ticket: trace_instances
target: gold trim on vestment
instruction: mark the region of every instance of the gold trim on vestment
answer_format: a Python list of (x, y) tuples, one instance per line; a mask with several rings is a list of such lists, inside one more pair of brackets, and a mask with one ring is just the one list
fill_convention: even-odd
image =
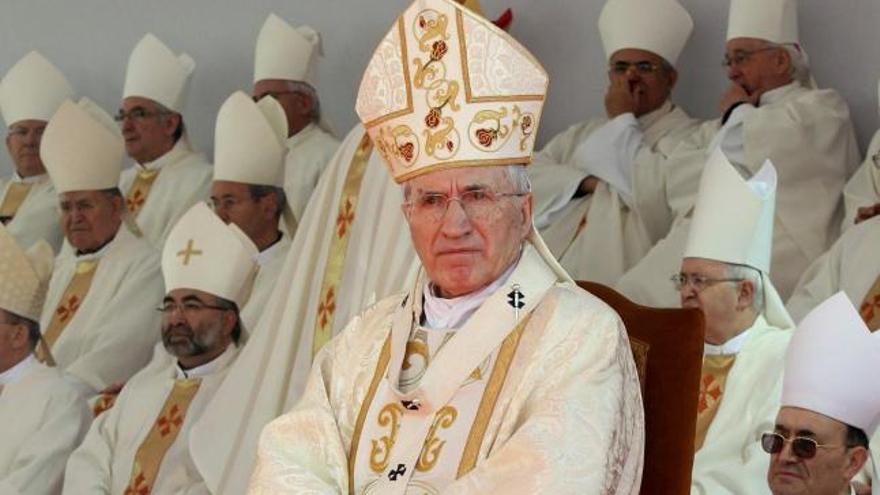
[(521, 336), (530, 319), (532, 313), (529, 313), (505, 339), (502, 344), (485, 388), (476, 414), (474, 419), (462, 454), (457, 473), (456, 479), (461, 478), (475, 467), (481, 446), (492, 414), (501, 390), (505, 382), (509, 368), (515, 355)]
[(312, 360), (318, 352), (331, 338), (336, 308), (337, 287), (341, 279), (355, 213), (358, 204), (360, 189), (367, 165), (373, 149), (373, 142), (365, 132), (352, 158), (347, 174), (340, 199), (337, 215), (323, 275), (313, 335), (312, 352)]
[(710, 355), (704, 357), (702, 366), (695, 439), (695, 450), (698, 451), (702, 446), (706, 435), (717, 412), (726, 390), (726, 380), (734, 364), (736, 355), (732, 354), (729, 355)]
[(438, 162), (437, 166), (433, 166), (420, 168), (406, 174), (394, 177), (394, 180), (399, 184), (428, 173), (438, 170), (438, 166), (442, 166), (442, 169), (446, 169), (472, 167), (499, 166), (506, 165), (526, 165), (530, 164), (532, 160), (531, 156), (516, 157), (499, 159), (476, 159), (446, 162)]
[(412, 113), (414, 111), (413, 98), (411, 87), (411, 80), (408, 57), (408, 51), (404, 21), (401, 16), (398, 20), (398, 29), (401, 45), (400, 50), (402, 69), (405, 82), (404, 88), (406, 93), (407, 104), (406, 108), (400, 110), (377, 118), (369, 122), (364, 123), (364, 127), (368, 129), (386, 122), (393, 119)]
[(391, 345), (391, 332), (389, 329), (389, 333), (383, 345), (377, 365), (369, 387), (360, 408), (353, 432), (348, 459), (348, 468), (349, 494), (354, 495), (354, 471), (359, 442), (365, 420), (378, 387), (383, 378), (390, 359)]
[(77, 262), (75, 272), (58, 303), (48, 326), (43, 333), (43, 338), (46, 347), (38, 346), (35, 353), (36, 357), (42, 362), (49, 364), (51, 362), (46, 350), (51, 350), (65, 328), (74, 317), (87, 295), (98, 267), (99, 260), (87, 260)]
[(125, 197), (125, 204), (128, 211), (132, 218), (136, 218), (146, 202), (150, 193), (152, 187), (161, 170), (160, 168), (153, 170), (138, 170), (130, 188)]
[(3, 219), (4, 224), (11, 220), (15, 215), (27, 197), (32, 188), (33, 183), (27, 183), (11, 182), (8, 187), (6, 192), (0, 205), (0, 219)]
[(859, 313), (868, 328), (873, 332), (880, 327), (880, 276), (878, 278), (866, 294), (860, 306)]

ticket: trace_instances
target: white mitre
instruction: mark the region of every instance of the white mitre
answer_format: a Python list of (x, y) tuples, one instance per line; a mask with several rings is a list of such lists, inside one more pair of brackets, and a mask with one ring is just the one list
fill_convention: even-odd
[(236, 303), (240, 310), (249, 298), (257, 268), (256, 257), (259, 251), (246, 234), (233, 224), (225, 224), (203, 201), (195, 205), (183, 215), (170, 232), (162, 251), (162, 270), (165, 282), (166, 293), (176, 289), (188, 289), (199, 290)]
[(602, 10), (598, 23), (603, 46), (608, 59), (619, 50), (628, 48), (645, 50), (658, 55), (674, 66), (693, 29), (694, 23), (686, 9), (677, 0), (608, 0)]
[(223, 104), (218, 113), (215, 130), (215, 149), (214, 180), (219, 180), (258, 185), (282, 186), (284, 178), (284, 164), (287, 151), (286, 142), (288, 130), (286, 117), (283, 108), (274, 98), (267, 96), (256, 103), (245, 93), (238, 91), (230, 96)]
[(124, 142), (118, 128), (109, 115), (88, 98), (81, 98), (77, 104), (67, 99), (50, 120), (45, 130), (41, 141), (40, 154), (57, 192), (101, 190), (118, 187), (121, 166), (124, 155)]
[(48, 121), (65, 99), (73, 97), (73, 89), (59, 69), (37, 51), (31, 51), (17, 62), (6, 74), (0, 83), (0, 110), (7, 126), (26, 120)]
[(688, 239), (684, 252), (684, 258), (702, 258), (751, 267), (760, 271), (764, 293), (764, 315), (771, 325), (781, 328), (793, 328), (794, 324), (785, 308), (782, 300), (769, 278), (773, 233), (777, 175), (773, 165), (768, 159), (752, 178), (746, 181), (729, 162), (719, 147), (710, 156), (702, 174)]
[(295, 28), (273, 13), (268, 16), (261, 29), (256, 43), (253, 79), (255, 83), (262, 80), (275, 79), (306, 82), (314, 88), (316, 85), (318, 60), (322, 53), (321, 38), (319, 33), (311, 27), (304, 25)]
[(728, 22), (727, 40), (738, 38), (755, 38), (779, 44), (799, 44), (796, 0), (731, 0)]
[(177, 113), (181, 113), (185, 104), (189, 86), (195, 66), (194, 60), (185, 53), (177, 55), (153, 34), (148, 33), (137, 44), (129, 57), (123, 94), (123, 98), (140, 97), (152, 100)]
[(0, 309), (13, 313), (18, 316), (35, 321), (39, 321), (54, 262), (54, 254), (49, 244), (42, 240), (38, 241), (25, 252), (16, 242), (3, 225), (0, 223)]
[(800, 408), (816, 412), (862, 430), (871, 438), (874, 434), (880, 421), (880, 383), (875, 378), (880, 375), (880, 332), (871, 332), (852, 303), (843, 292), (838, 292), (812, 310), (800, 323), (791, 340), (786, 355), (781, 406)]

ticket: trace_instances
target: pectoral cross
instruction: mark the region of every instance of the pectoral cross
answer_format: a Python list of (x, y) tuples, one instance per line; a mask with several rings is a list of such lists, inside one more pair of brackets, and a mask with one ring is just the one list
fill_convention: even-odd
[(184, 266), (188, 265), (190, 260), (192, 256), (198, 255), (202, 255), (204, 253), (200, 250), (196, 250), (193, 246), (194, 242), (193, 239), (188, 239), (185, 249), (182, 250), (177, 253), (177, 256), (183, 257), (183, 264)]
[(396, 481), (399, 477), (404, 475), (406, 471), (406, 466), (403, 464), (398, 464), (396, 469), (389, 471), (388, 476), (389, 480)]
[(515, 319), (518, 320), (519, 318), (519, 310), (524, 307), (524, 295), (520, 292), (519, 288), (520, 288), (519, 284), (514, 284), (512, 287), (512, 291), (508, 295), (508, 304), (514, 308), (515, 315)]

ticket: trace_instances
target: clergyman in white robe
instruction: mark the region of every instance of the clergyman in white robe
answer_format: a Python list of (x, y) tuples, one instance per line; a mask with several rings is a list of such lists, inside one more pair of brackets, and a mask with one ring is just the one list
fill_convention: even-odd
[(1, 205), (12, 184), (17, 183), (30, 184), (30, 190), (13, 217), (5, 226), (10, 233), (21, 246), (30, 246), (41, 240), (45, 240), (56, 253), (62, 244), (63, 236), (60, 224), (60, 213), (58, 207), (57, 193), (47, 173), (36, 176), (23, 178), (14, 173), (5, 183), (0, 184), (0, 203)]
[(284, 190), (289, 204), (298, 223), (302, 221), (308, 202), (317, 187), (321, 175), (341, 144), (339, 140), (315, 123), (311, 123), (287, 139), (288, 151), (285, 162)]

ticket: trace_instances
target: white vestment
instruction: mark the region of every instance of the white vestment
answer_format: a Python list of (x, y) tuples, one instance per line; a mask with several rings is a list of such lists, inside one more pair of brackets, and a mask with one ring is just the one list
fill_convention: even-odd
[[(735, 110), (725, 126), (719, 127), (720, 121), (708, 122), (681, 143), (669, 160), (673, 168), (681, 168), (687, 177), (689, 194), (679, 196), (690, 200), (667, 206), (665, 214), (672, 214), (674, 222), (667, 236), (659, 241), (619, 282), (616, 288), (633, 301), (650, 306), (673, 307), (678, 305), (678, 295), (668, 278), (679, 270), (690, 223), (690, 216), (699, 182), (699, 172), (716, 146), (720, 146), (730, 161), (747, 178), (759, 170), (766, 159), (770, 159), (779, 173), (770, 277), (784, 299), (788, 297), (807, 266), (829, 248), (838, 235), (843, 212), (841, 194), (847, 178), (859, 163), (859, 154), (847, 104), (834, 90), (812, 90), (793, 83), (768, 92), (762, 96), (760, 106), (742, 105)], [(658, 206), (651, 211), (664, 212)]]
[[(611, 120), (597, 119), (574, 125), (554, 138), (534, 157), (532, 166), (528, 168), (535, 200), (535, 221), (550, 249), (573, 278), (612, 285), (651, 248), (668, 229), (670, 225), (646, 225), (643, 218), (630, 206), (633, 202), (646, 203), (675, 192), (670, 190), (672, 175), (665, 164), (666, 158), (680, 141), (695, 130), (696, 122), (681, 109), (668, 102), (656, 110), (638, 119), (627, 113)], [(572, 198), (581, 183), (589, 174), (602, 179), (592, 194), (578, 198)]]
[[(193, 429), (193, 455), (202, 472), (224, 473), (222, 477), (206, 478), (206, 483), (214, 494), (238, 495), (244, 492), (255, 461), (258, 438), (263, 426), (295, 405), (304, 390), (312, 361), (313, 338), (318, 320), (326, 316), (318, 308), (332, 308), (331, 334), (336, 336), (350, 319), (377, 300), (400, 291), (414, 278), (418, 263), (400, 206), (403, 199), (400, 187), (392, 181), (378, 151), (373, 150), (366, 165), (351, 223), (340, 218), (340, 204), (352, 159), (366, 133), (362, 125), (356, 125), (345, 139), (323, 174), (298, 227), (273, 294), (249, 340), (202, 422)], [(346, 252), (332, 256), (343, 268), (331, 304), (326, 304), (322, 288), (331, 246), (342, 224), (351, 231)], [(235, 433), (218, 437), (217, 430)]]
[(171, 150), (152, 162), (144, 164), (136, 164), (122, 172), (120, 179), (120, 189), (123, 195), (127, 196), (139, 170), (161, 170), (150, 188), (149, 194), (135, 217), (136, 223), (146, 239), (152, 243), (157, 249), (161, 249), (168, 234), (183, 214), (197, 202), (208, 199), (214, 170), (203, 154), (193, 151), (185, 136), (180, 138)]
[(848, 182), (844, 190), (844, 195), (846, 210), (842, 228), (846, 230), (853, 225), (859, 207), (871, 206), (880, 202), (880, 131), (877, 131), (869, 145), (865, 159), (860, 167)]
[(733, 366), (728, 375), (718, 409), (706, 433), (702, 446), (695, 455), (692, 479), (692, 495), (711, 495), (770, 494), (766, 479), (770, 456), (763, 451), (760, 444), (760, 436), (764, 432), (773, 430), (781, 396), (782, 375), (785, 353), (792, 330), (769, 326), (763, 316), (759, 316), (750, 328), (745, 342), (736, 354)]
[(50, 352), (60, 368), (96, 393), (113, 384), (124, 382), (143, 367), (150, 359), (153, 346), (157, 339), (161, 316), (157, 309), (164, 295), (158, 252), (146, 241), (135, 237), (123, 224), (112, 241), (95, 253), (78, 256), (67, 242), (56, 259), (40, 321), (42, 332), (46, 332), (80, 261), (98, 260), (98, 264), (88, 292), (52, 347)]
[(91, 421), (91, 413), (86, 403), (78, 394), (76, 390), (63, 380), (58, 370), (39, 363), (32, 356), (0, 375), (0, 495), (52, 495), (60, 493), (67, 458), (81, 440)]
[(858, 308), (880, 276), (880, 217), (873, 217), (847, 230), (830, 249), (807, 269), (786, 306), (794, 321), (799, 321), (816, 306), (839, 291), (844, 291), (854, 306)]
[(299, 132), (289, 137), (287, 141), (288, 151), (285, 162), (284, 183), (284, 191), (297, 223), (301, 222), (310, 197), (317, 186), (321, 175), (330, 160), (340, 145), (340, 141), (317, 125), (310, 123)]
[(197, 423), (238, 353), (238, 349), (231, 345), (222, 355), (204, 366), (182, 372), (174, 359), (168, 359), (169, 365), (159, 369), (148, 369), (134, 376), (125, 386), (112, 408), (96, 418), (82, 444), (71, 456), (67, 466), (67, 475), (64, 485), (64, 493), (74, 495), (98, 493), (123, 494), (131, 479), (136, 454), (150, 431), (157, 422), (176, 380), (187, 378), (201, 378), (198, 390), (187, 408), (177, 436), (162, 458), (151, 493), (158, 495), (209, 495), (201, 476), (192, 461), (189, 449), (189, 433), (194, 423)]
[(63, 235), (60, 224), (60, 212), (58, 195), (50, 179), (48, 174), (25, 178), (21, 178), (16, 174), (12, 175), (0, 187), (0, 204), (2, 204), (11, 184), (15, 182), (32, 184), (30, 190), (11, 221), (4, 226), (22, 248), (27, 249), (41, 239), (49, 243), (54, 252), (58, 252), (63, 241)]
[(291, 246), (290, 237), (284, 232), (281, 239), (260, 253), (257, 258), (258, 269), (249, 298), (241, 309), (240, 314), (243, 326), (248, 335), (255, 329), (260, 318), (267, 311), (267, 305), (274, 290), (278, 278), (282, 270), (286, 258)]
[[(409, 293), (388, 297), (360, 315), (317, 356), (305, 394), (295, 408), (266, 427), (260, 441), (259, 457), (249, 492), (253, 495), (292, 493), (407, 493), (602, 494), (639, 493), (644, 439), (643, 415), (637, 374), (623, 325), (616, 313), (598, 299), (560, 278), (529, 244), (507, 282), (493, 293), (434, 355), (410, 392), (401, 392), (407, 370), (422, 353), (409, 351), (411, 334), (420, 329), (423, 280), (418, 281)], [(518, 293), (524, 306), (516, 311), (509, 302)]]

